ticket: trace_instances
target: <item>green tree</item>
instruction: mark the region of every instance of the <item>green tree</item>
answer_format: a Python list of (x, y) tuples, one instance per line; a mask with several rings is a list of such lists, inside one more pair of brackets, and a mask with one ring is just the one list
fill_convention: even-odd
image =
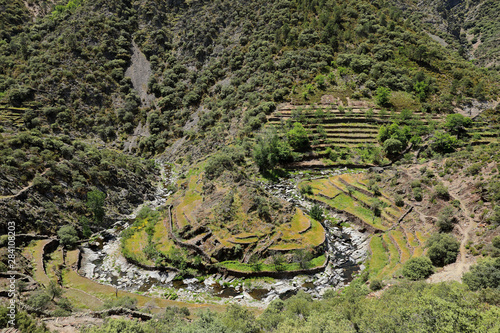
[(65, 225), (60, 228), (58, 232), (58, 235), (60, 239), (61, 244), (66, 247), (70, 248), (74, 246), (79, 239), (76, 229), (71, 225)]
[(94, 222), (98, 224), (101, 224), (105, 215), (104, 207), (105, 197), (106, 199), (106, 194), (101, 191), (97, 190), (94, 190), (87, 193), (87, 206), (92, 212), (94, 216)]
[(55, 299), (53, 298), (60, 297), (62, 294), (62, 290), (60, 286), (54, 281), (50, 280), (49, 284), (46, 289), (47, 294), (50, 296), (51, 300), (51, 301)]
[(393, 156), (401, 152), (403, 148), (403, 145), (401, 141), (397, 139), (393, 138), (390, 138), (384, 142), (383, 148), (387, 155), (392, 156)]
[(309, 147), (309, 140), (307, 131), (305, 129), (301, 123), (296, 122), (293, 126), (293, 127), (294, 128), (287, 132), (287, 135), (289, 143), (292, 148), (297, 151), (304, 151), (308, 149)]
[(432, 263), (430, 259), (426, 257), (415, 257), (410, 259), (404, 264), (402, 274), (407, 278), (411, 280), (418, 280), (425, 279), (433, 273), (433, 268)]
[(497, 236), (492, 239), (492, 244), (495, 248), (500, 249), (500, 236)]
[(225, 313), (222, 316), (221, 320), (225, 327), (227, 327), (230, 332), (253, 333), (261, 332), (257, 324), (255, 317), (250, 310), (239, 305), (231, 304), (227, 308)]
[(51, 296), (50, 296), (43, 290), (38, 290), (28, 298), (27, 303), (29, 305), (34, 308), (38, 310), (43, 310), (50, 304), (51, 300)]
[(378, 87), (376, 91), (375, 100), (378, 105), (382, 107), (390, 105), (389, 100), (391, 94), (391, 90), (389, 88), (383, 87)]
[(461, 114), (450, 114), (446, 116), (446, 121), (444, 125), (444, 126), (450, 133), (454, 134), (459, 135), (465, 132), (467, 127), (469, 127), (472, 125), (472, 121), (470, 118), (466, 117)]
[(428, 240), (426, 245), (428, 249), (427, 255), (435, 266), (442, 266), (447, 265), (456, 261), (457, 255), (459, 251), (460, 243), (452, 235), (448, 234), (439, 233), (435, 233)]
[(429, 92), (429, 86), (426, 82), (420, 81), (421, 82), (417, 82), (414, 86), (414, 90), (416, 95), (421, 102), (424, 102), (427, 98), (427, 96)]
[(253, 157), (261, 172), (262, 171), (267, 171), (275, 168), (278, 164), (287, 162), (292, 159), (292, 150), (288, 142), (279, 137), (275, 130), (270, 130), (258, 137), (253, 149)]
[(457, 220), (454, 215), (455, 214), (454, 210), (452, 206), (446, 206), (439, 212), (438, 217), (436, 224), (440, 230), (440, 231), (445, 232), (451, 231), (452, 230), (454, 225), (457, 221)]
[(294, 251), (293, 260), (298, 263), (299, 263), (300, 268), (305, 269), (309, 268), (310, 260), (313, 258), (312, 253), (310, 249), (299, 249)]
[(431, 143), (431, 146), (433, 150), (438, 152), (445, 153), (453, 152), (458, 143), (458, 142), (457, 138), (453, 136), (448, 133), (440, 132), (439, 131), (434, 134), (434, 139)]
[(284, 270), (285, 257), (284, 257), (282, 253), (276, 253), (276, 254), (272, 256), (272, 261), (274, 266), (277, 271), (281, 271)]

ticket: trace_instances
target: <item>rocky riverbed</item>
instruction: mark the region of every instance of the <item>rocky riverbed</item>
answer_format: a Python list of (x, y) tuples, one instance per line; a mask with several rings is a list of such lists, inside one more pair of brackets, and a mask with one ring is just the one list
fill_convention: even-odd
[(285, 299), (302, 290), (310, 294), (315, 298), (319, 298), (328, 290), (336, 290), (346, 285), (352, 278), (353, 273), (363, 269), (361, 264), (366, 257), (369, 238), (369, 234), (359, 232), (351, 228), (329, 227), (328, 230), (330, 263), (323, 272), (309, 276), (297, 276), (291, 279), (254, 279), (250, 282), (230, 276), (223, 276), (219, 273), (201, 277), (174, 281), (176, 273), (145, 270), (127, 262), (120, 252), (120, 245), (119, 228), (110, 229), (98, 247), (92, 248), (88, 246), (82, 248), (82, 261), (79, 273), (100, 283), (111, 285), (123, 290), (139, 292), (151, 295), (175, 298), (186, 301), (225, 303), (238, 303), (250, 306), (264, 307), (273, 300), (278, 298)]
[[(364, 269), (362, 262), (366, 259), (370, 234), (332, 224), (326, 219), (323, 224), (327, 232), (329, 263), (323, 272), (306, 276), (299, 276), (289, 279), (276, 279), (266, 278), (246, 280), (217, 274), (181, 280), (175, 279), (177, 273), (142, 269), (128, 262), (122, 255), (120, 249), (120, 232), (129, 226), (127, 222), (119, 222), (112, 228), (103, 233), (99, 242), (83, 247), (80, 274), (101, 283), (114, 286), (120, 289), (174, 299), (204, 303), (237, 303), (249, 306), (264, 307), (276, 298), (285, 299), (302, 290), (310, 294), (315, 298), (320, 298), (328, 290), (335, 290), (341, 288), (351, 281), (354, 274)], [(278, 183), (262, 183), (263, 187), (272, 194), (282, 198), (308, 211), (312, 205), (297, 192), (297, 183), (304, 177), (314, 179), (351, 172), (348, 168), (310, 173), (299, 172)], [(164, 186), (159, 186), (155, 201), (148, 203), (151, 208), (163, 206), (169, 193)], [(163, 185), (172, 182), (175, 177), (168, 170), (162, 171)], [(346, 221), (346, 217), (328, 211), (329, 216), (333, 217), (338, 221)], [(139, 207), (129, 218), (134, 219)]]

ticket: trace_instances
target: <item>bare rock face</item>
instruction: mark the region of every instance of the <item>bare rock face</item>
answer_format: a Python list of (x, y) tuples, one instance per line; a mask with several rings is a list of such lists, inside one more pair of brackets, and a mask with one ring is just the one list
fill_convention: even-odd
[(144, 107), (150, 107), (155, 98), (154, 94), (148, 94), (148, 80), (152, 74), (151, 65), (145, 56), (140, 50), (134, 41), (132, 44), (132, 49), (133, 53), (131, 59), (131, 63), (130, 67), (126, 71), (124, 75), (130, 77), (134, 88), (138, 93), (141, 100), (141, 105)]

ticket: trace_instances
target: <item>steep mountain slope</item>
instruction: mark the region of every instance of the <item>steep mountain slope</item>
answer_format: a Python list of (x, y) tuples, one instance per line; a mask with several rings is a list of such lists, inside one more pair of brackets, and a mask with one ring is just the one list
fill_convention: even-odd
[[(24, 228), (30, 229), (36, 221), (61, 224), (66, 214), (76, 221), (78, 213), (90, 214), (84, 206), (85, 194), (94, 186), (109, 194), (110, 211), (128, 212), (129, 203), (136, 203), (151, 195), (153, 177), (132, 180), (126, 168), (142, 175), (154, 174), (150, 165), (139, 159), (128, 159), (122, 150), (149, 158), (166, 150), (165, 159), (178, 162), (196, 160), (230, 142), (241, 143), (247, 157), (252, 155), (253, 137), (279, 103), (287, 100), (305, 104), (317, 101), (326, 93), (336, 98), (372, 99), (378, 96), (380, 87), (385, 87), (392, 96), (387, 106), (431, 113), (452, 111), (455, 107), (494, 96), (498, 91), (495, 79), (461, 59), (457, 54), (443, 48), (401, 15), (397, 9), (384, 7), (376, 2), (354, 1), (349, 3), (286, 1), (212, 1), (173, 2), (100, 0), (96, 1), (72, 1), (54, 7), (53, 11), (31, 23), (28, 10), (8, 5), (1, 23), (6, 27), (0, 49), (0, 93), (3, 97), (2, 172), (4, 180), (3, 192), (4, 218), (18, 220)], [(142, 188), (145, 194), (126, 199), (122, 209), (115, 199), (120, 191), (134, 192), (131, 188)], [(68, 212), (44, 217), (33, 213), (49, 205), (55, 195), (56, 211)], [(124, 75), (134, 72), (134, 59), (139, 60), (146, 69), (139, 82)], [(24, 190), (41, 197), (29, 205), (17, 193)], [(112, 177), (127, 177), (122, 183)]]
[(467, 59), (473, 60), (477, 65), (498, 70), (499, 63), (499, 51), (498, 42), (500, 38), (500, 26), (498, 20), (498, 13), (500, 9), (498, 2), (493, 0), (462, 0), (440, 1), (426, 0), (428, 1), (394, 1), (395, 5), (403, 10), (410, 20), (422, 23), (422, 27), (427, 29), (432, 38), (442, 44), (458, 51)]

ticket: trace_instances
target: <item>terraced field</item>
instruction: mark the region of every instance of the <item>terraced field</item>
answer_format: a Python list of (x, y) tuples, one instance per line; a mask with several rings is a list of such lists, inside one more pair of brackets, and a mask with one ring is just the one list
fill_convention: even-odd
[[(227, 268), (233, 267), (237, 264), (242, 271), (248, 271), (249, 262), (259, 260), (262, 265), (267, 264), (266, 260), (278, 252), (284, 253), (303, 249), (315, 254), (314, 260), (324, 262), (316, 258), (323, 255), (323, 245), (326, 239), (326, 232), (320, 222), (312, 219), (303, 211), (284, 201), (259, 195), (257, 202), (255, 199), (257, 190), (251, 186), (245, 185), (229, 188), (225, 187), (223, 182), (211, 183), (212, 189), (207, 191), (204, 186), (205, 182), (203, 168), (193, 168), (191, 172), (177, 182), (179, 190), (168, 199), (167, 203), (170, 207), (171, 215), (167, 214), (154, 223), (137, 221), (130, 229), (130, 234), (123, 240), (124, 252), (128, 257), (153, 266), (154, 260), (148, 259), (145, 253), (160, 253), (171, 260), (180, 254), (173, 250), (180, 247), (194, 254), (202, 256), (206, 264), (218, 264)], [(226, 267), (224, 262), (230, 263)]]
[(392, 202), (387, 195), (382, 192), (380, 196), (376, 196), (370, 192), (364, 183), (365, 174), (344, 174), (342, 175), (318, 179), (310, 181), (307, 180), (300, 182), (299, 187), (311, 186), (313, 195), (309, 194), (306, 196), (315, 201), (320, 202), (334, 210), (342, 212), (355, 219), (361, 224), (370, 227), (373, 231), (378, 232), (384, 231), (390, 228), (402, 214), (403, 210)]
[(10, 126), (21, 127), (24, 123), (23, 118), (24, 112), (28, 109), (26, 108), (19, 108), (8, 106), (4, 104), (0, 104), (0, 125), (5, 125)]
[(413, 257), (418, 257), (424, 255), (424, 248), (425, 240), (430, 236), (427, 234), (423, 234), (419, 231), (415, 232), (409, 229), (407, 224), (401, 223), (394, 229), (379, 235), (373, 237), (370, 244), (371, 256), (368, 265), (370, 269), (370, 277), (379, 279), (390, 278), (396, 275), (400, 275), (400, 270), (405, 261)]
[(498, 143), (500, 134), (500, 126), (491, 124), (484, 122), (479, 121), (475, 121), (472, 126), (468, 132), (468, 134), (471, 138), (472, 144), (477, 145), (493, 143)]
[[(424, 255), (424, 242), (430, 235), (421, 231), (415, 231), (411, 223), (399, 220), (409, 207), (398, 207), (387, 193), (382, 192), (376, 196), (369, 190), (368, 180), (364, 173), (347, 173), (341, 175), (311, 180), (306, 180), (299, 183), (299, 187), (311, 186), (312, 194), (305, 195), (311, 200), (318, 202), (337, 212), (346, 214), (351, 222), (365, 227), (374, 234), (370, 242), (371, 256), (367, 264), (370, 270), (370, 277), (379, 279), (390, 278), (395, 275), (399, 275), (402, 264), (412, 257)], [(374, 205), (380, 207), (380, 214), (375, 214)]]
[[(284, 104), (278, 107), (276, 112), (267, 118), (271, 125), (278, 126), (288, 121), (299, 121), (309, 130), (313, 151), (320, 153), (329, 147), (334, 148), (357, 148), (378, 145), (377, 136), (381, 125), (390, 122), (394, 119), (403, 117), (400, 112), (390, 113), (374, 106), (371, 102), (346, 100), (347, 102), (328, 96), (323, 96), (321, 104), (303, 105)], [(411, 116), (420, 120), (425, 124), (432, 120), (436, 121), (442, 119), (440, 116), (415, 112)]]

